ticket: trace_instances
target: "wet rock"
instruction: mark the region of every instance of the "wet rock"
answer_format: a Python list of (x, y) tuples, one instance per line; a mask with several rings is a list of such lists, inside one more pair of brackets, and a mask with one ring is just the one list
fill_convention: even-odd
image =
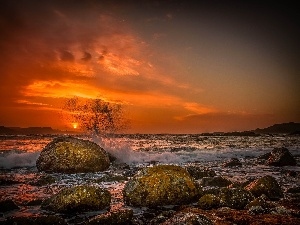
[(186, 212), (188, 213), (182, 212), (176, 214), (175, 215), (160, 225), (163, 225), (203, 225), (213, 225), (214, 223), (207, 217), (201, 214), (197, 214), (192, 212)]
[(135, 206), (152, 206), (173, 205), (191, 202), (197, 195), (198, 190), (192, 178), (188, 172), (183, 168), (179, 166), (169, 165), (158, 165), (151, 167), (145, 168), (140, 171), (130, 180), (126, 183), (123, 192), (124, 199), (127, 204)]
[(272, 206), (269, 202), (268, 204), (269, 199), (268, 198), (265, 194), (262, 194), (260, 197), (256, 198), (250, 202), (250, 203), (246, 205), (245, 209), (250, 209), (252, 207), (258, 207), (258, 206), (264, 209), (271, 208)]
[(206, 210), (210, 209), (217, 208), (220, 206), (220, 200), (216, 195), (212, 194), (206, 194), (204, 195), (199, 199), (198, 204), (199, 208), (204, 209), (208, 209)]
[(292, 187), (286, 190), (288, 191), (285, 192), (290, 193), (294, 193), (292, 194), (296, 193), (300, 193), (300, 186), (296, 186), (298, 187)]
[(129, 179), (126, 176), (114, 174), (105, 174), (104, 176), (93, 181), (96, 183), (107, 182), (119, 182), (126, 181)]
[(0, 212), (5, 212), (17, 209), (19, 209), (19, 208), (15, 203), (14, 201), (10, 200), (2, 200), (4, 201), (0, 201)]
[(227, 162), (225, 162), (223, 166), (226, 167), (241, 167), (242, 165), (242, 164), (239, 160), (238, 158), (232, 158)]
[(285, 148), (275, 148), (269, 153), (267, 153), (259, 157), (258, 159), (263, 160), (266, 165), (273, 166), (295, 166), (297, 163), (295, 159), (289, 151)]
[(216, 173), (214, 171), (207, 168), (205, 168), (198, 166), (187, 166), (186, 168), (187, 170), (194, 179), (200, 179), (204, 177), (212, 177), (216, 176)]
[(81, 186), (77, 186), (69, 188), (65, 188), (55, 195), (50, 198), (46, 200), (42, 203), (41, 208), (47, 210), (61, 213), (70, 212), (78, 212), (98, 210), (104, 209), (110, 205), (111, 197), (110, 192), (104, 189), (98, 187), (92, 186), (83, 185)]
[(56, 179), (53, 177), (49, 175), (42, 175), (40, 178), (31, 182), (29, 182), (30, 185), (39, 186), (43, 186), (51, 184), (56, 182)]
[(36, 165), (39, 171), (51, 172), (68, 173), (78, 173), (93, 172), (104, 171), (109, 167), (110, 163), (109, 157), (106, 151), (97, 144), (87, 140), (83, 140), (71, 137), (60, 137), (55, 139), (46, 146), (42, 151), (36, 163)]
[(99, 225), (97, 224), (105, 225), (109, 225), (113, 224), (117, 225), (126, 224), (130, 224), (133, 217), (133, 211), (130, 209), (124, 208), (116, 211), (110, 212), (105, 213), (92, 218), (85, 224), (88, 225)]
[(244, 188), (247, 190), (251, 192), (254, 196), (258, 197), (264, 194), (269, 198), (272, 200), (277, 200), (283, 197), (283, 193), (281, 188), (274, 177), (267, 175), (252, 182)]
[(204, 177), (201, 182), (202, 186), (211, 186), (222, 187), (226, 187), (232, 184), (232, 182), (228, 180), (227, 179), (220, 176), (216, 177)]
[(255, 215), (269, 213), (269, 210), (264, 208), (261, 206), (251, 206), (248, 210), (249, 214), (251, 215)]
[(244, 209), (244, 208), (248, 203), (254, 199), (254, 197), (250, 192), (243, 189), (237, 188), (231, 188), (233, 189), (226, 188), (222, 188), (218, 196), (220, 200), (220, 205), (226, 207), (228, 207), (234, 209)]

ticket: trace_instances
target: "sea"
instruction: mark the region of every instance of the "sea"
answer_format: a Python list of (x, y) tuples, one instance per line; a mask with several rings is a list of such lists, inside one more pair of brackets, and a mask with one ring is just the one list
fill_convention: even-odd
[[(53, 135), (0, 135), (0, 201), (9, 199), (14, 201), (20, 208), (0, 214), (0, 222), (7, 218), (56, 214), (40, 209), (41, 202), (65, 187), (83, 184), (90, 184), (108, 189), (112, 195), (111, 207), (116, 209), (124, 206), (122, 195), (122, 190), (126, 182), (141, 168), (158, 164), (166, 164), (179, 165), (184, 167), (190, 165), (199, 165), (212, 170), (218, 175), (225, 177), (234, 182), (243, 182), (267, 175), (274, 176), (284, 190), (294, 187), (300, 186), (299, 178), (291, 176), (282, 176), (287, 171), (300, 172), (300, 136), (291, 136), (286, 134), (274, 135), (246, 136), (206, 136), (198, 134), (125, 134), (112, 137), (99, 138), (83, 135), (75, 137), (91, 140), (95, 142), (117, 158), (115, 165), (110, 167), (107, 171), (94, 173), (65, 174), (57, 173), (50, 174), (56, 182), (42, 184), (38, 181), (47, 174), (37, 171), (36, 162), (43, 148), (57, 136)], [(257, 157), (270, 152), (273, 148), (286, 147), (296, 159), (298, 166), (270, 167), (257, 162)], [(101, 212), (97, 211), (70, 215), (62, 215), (69, 224), (77, 224)], [(222, 165), (232, 158), (238, 158), (242, 164), (242, 167), (227, 168)], [(148, 209), (132, 208), (136, 216), (141, 215)]]

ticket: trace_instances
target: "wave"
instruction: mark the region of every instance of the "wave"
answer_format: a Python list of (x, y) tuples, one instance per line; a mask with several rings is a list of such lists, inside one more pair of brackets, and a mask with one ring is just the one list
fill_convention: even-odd
[(40, 154), (40, 152), (30, 152), (12, 151), (6, 151), (6, 153), (1, 155), (0, 158), (0, 168), (5, 169), (10, 169), (24, 167), (35, 167), (36, 165), (36, 161)]

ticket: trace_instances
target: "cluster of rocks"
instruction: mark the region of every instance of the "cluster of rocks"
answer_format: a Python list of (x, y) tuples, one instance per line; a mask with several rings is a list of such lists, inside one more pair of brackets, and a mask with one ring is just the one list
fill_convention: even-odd
[[(178, 206), (178, 210), (161, 211), (159, 215), (155, 214), (149, 224), (193, 224), (212, 225), (217, 220), (204, 213), (215, 209), (215, 214), (222, 214), (224, 209), (239, 210), (245, 210), (250, 215), (259, 215), (273, 212), (280, 214), (284, 209), (276, 207), (275, 201), (284, 198), (283, 190), (273, 176), (265, 176), (243, 185), (236, 185), (224, 177), (218, 176), (214, 171), (198, 166), (190, 166), (184, 167), (172, 165), (155, 165), (140, 170), (130, 179), (126, 183), (122, 192), (124, 201), (127, 206), (114, 211), (109, 210), (111, 202), (111, 195), (108, 190), (92, 185), (82, 185), (64, 188), (58, 193), (43, 201), (40, 208), (57, 213), (63, 213), (107, 210), (107, 212), (88, 219), (85, 223), (86, 225), (101, 224), (146, 224), (133, 217), (132, 207), (146, 207), (155, 209), (159, 213), (162, 206)], [(53, 172), (70, 173), (95, 172), (107, 170), (111, 162), (109, 154), (95, 143), (70, 137), (56, 139), (45, 147), (37, 161), (37, 170), (49, 173)], [(287, 149), (274, 149), (273, 151), (259, 158), (262, 162), (273, 166), (296, 165), (295, 160)], [(25, 219), (29, 222), (20, 224), (66, 224), (61, 218), (54, 216), (44, 216), (35, 218)], [(233, 159), (222, 166), (226, 167), (243, 166), (239, 159)], [(1, 208), (6, 208), (5, 204), (13, 209), (17, 209), (16, 205), (10, 201), (0, 203)], [(3, 224), (19, 224), (15, 219), (7, 219)], [(181, 209), (184, 205), (193, 205), (193, 209)], [(50, 177), (45, 176), (41, 183), (50, 181)], [(300, 212), (296, 213), (299, 217)], [(300, 219), (294, 220), (300, 222)]]

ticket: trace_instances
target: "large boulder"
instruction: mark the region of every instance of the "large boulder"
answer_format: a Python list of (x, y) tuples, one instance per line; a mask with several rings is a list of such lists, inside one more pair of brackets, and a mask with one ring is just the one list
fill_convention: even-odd
[(255, 180), (246, 186), (245, 189), (249, 191), (256, 197), (258, 197), (264, 194), (269, 198), (272, 200), (276, 200), (281, 198), (283, 197), (283, 193), (281, 188), (274, 177), (268, 175)]
[(258, 158), (260, 160), (264, 160), (264, 162), (266, 165), (273, 166), (295, 166), (297, 163), (295, 159), (289, 151), (288, 149), (284, 148), (274, 148), (272, 151), (263, 155)]
[(75, 212), (79, 212), (101, 210), (107, 208), (110, 204), (111, 200), (111, 196), (110, 192), (104, 189), (98, 187), (85, 185), (80, 185), (82, 186), (77, 186), (69, 188), (65, 188), (55, 195), (44, 201), (41, 206), (43, 210), (44, 209), (51, 211), (60, 213)]
[(46, 146), (42, 151), (36, 163), (36, 165), (39, 171), (51, 172), (70, 173), (76, 173), (93, 172), (104, 171), (109, 167), (110, 163), (109, 157), (106, 151), (97, 144), (87, 140), (84, 140), (71, 137), (60, 137), (55, 139)]
[(130, 180), (126, 184), (124, 188), (123, 193), (124, 199), (127, 204), (135, 206), (150, 206), (173, 205), (191, 202), (197, 195), (198, 191), (193, 179), (187, 171), (183, 168), (179, 166), (169, 165), (159, 165), (151, 167), (145, 168), (140, 171)]

